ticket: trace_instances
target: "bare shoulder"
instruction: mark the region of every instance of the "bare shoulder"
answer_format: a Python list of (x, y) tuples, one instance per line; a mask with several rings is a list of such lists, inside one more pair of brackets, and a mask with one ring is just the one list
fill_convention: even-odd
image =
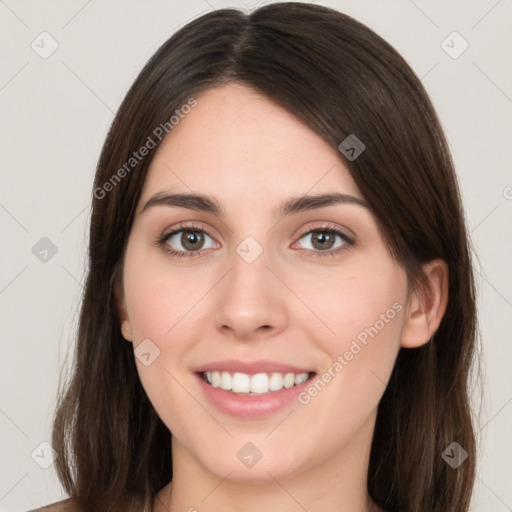
[(77, 506), (76, 502), (73, 498), (69, 498), (64, 500), (47, 505), (40, 508), (29, 511), (27, 512), (81, 512), (80, 508)]

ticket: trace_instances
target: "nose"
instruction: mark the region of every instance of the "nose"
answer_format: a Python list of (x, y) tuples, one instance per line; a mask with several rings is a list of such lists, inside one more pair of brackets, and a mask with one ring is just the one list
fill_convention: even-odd
[(287, 317), (286, 300), (288, 299), (285, 288), (280, 280), (276, 277), (275, 272), (269, 268), (265, 251), (252, 262), (247, 261), (236, 252), (231, 259), (231, 269), (217, 288), (215, 319), (216, 328), (235, 339), (243, 341), (255, 340), (274, 335), (286, 328)]

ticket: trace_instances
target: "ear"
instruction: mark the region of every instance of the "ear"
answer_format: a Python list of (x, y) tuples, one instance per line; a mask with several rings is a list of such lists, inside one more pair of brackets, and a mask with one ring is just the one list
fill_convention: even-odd
[(132, 342), (133, 338), (131, 326), (128, 316), (122, 283), (121, 283), (119, 279), (116, 279), (114, 291), (116, 305), (121, 324), (121, 332), (123, 336), (127, 341)]
[(448, 267), (445, 261), (441, 259), (436, 259), (423, 266), (426, 277), (425, 283), (412, 291), (407, 308), (401, 337), (401, 346), (405, 348), (415, 348), (428, 343), (438, 328), (445, 313), (448, 301)]

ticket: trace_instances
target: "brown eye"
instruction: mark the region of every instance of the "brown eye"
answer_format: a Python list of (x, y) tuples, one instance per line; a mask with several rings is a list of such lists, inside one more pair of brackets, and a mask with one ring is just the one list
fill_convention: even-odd
[(336, 235), (334, 233), (325, 231), (317, 231), (312, 233), (311, 241), (314, 248), (321, 250), (326, 250), (332, 248), (335, 242)]
[(192, 251), (200, 249), (204, 241), (204, 236), (201, 232), (197, 231), (186, 230), (182, 230), (182, 234), (180, 238), (180, 242), (182, 246), (187, 250), (191, 250)]
[[(302, 235), (301, 239), (308, 237), (310, 237), (312, 247), (306, 247), (306, 249), (310, 249), (318, 251), (327, 251), (340, 248), (347, 244), (351, 244), (351, 240), (346, 235), (340, 231), (332, 228), (319, 228), (310, 231)], [(336, 239), (340, 240), (336, 246)]]
[[(201, 250), (209, 248), (217, 247), (218, 245), (204, 230), (193, 226), (181, 226), (169, 233), (162, 236), (158, 241), (165, 251), (174, 256), (192, 256), (199, 255)], [(210, 239), (210, 245), (206, 244)]]

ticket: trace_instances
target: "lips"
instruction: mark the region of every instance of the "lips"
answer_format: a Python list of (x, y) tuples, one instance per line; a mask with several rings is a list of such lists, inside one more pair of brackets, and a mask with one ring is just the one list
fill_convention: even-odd
[(302, 367), (271, 361), (256, 361), (246, 362), (231, 360), (226, 360), (203, 365), (193, 370), (205, 395), (216, 408), (223, 412), (231, 415), (252, 418), (267, 416), (283, 408), (292, 401), (303, 388), (309, 385), (309, 381), (317, 373), (310, 369)]
[(233, 373), (238, 372), (250, 375), (261, 373), (274, 373), (274, 372), (287, 374), (288, 373), (300, 374), (301, 373), (309, 373), (313, 371), (311, 368), (298, 366), (269, 360), (249, 361), (224, 360), (210, 363), (196, 367), (192, 371), (196, 373), (204, 373), (210, 371), (226, 372)]

